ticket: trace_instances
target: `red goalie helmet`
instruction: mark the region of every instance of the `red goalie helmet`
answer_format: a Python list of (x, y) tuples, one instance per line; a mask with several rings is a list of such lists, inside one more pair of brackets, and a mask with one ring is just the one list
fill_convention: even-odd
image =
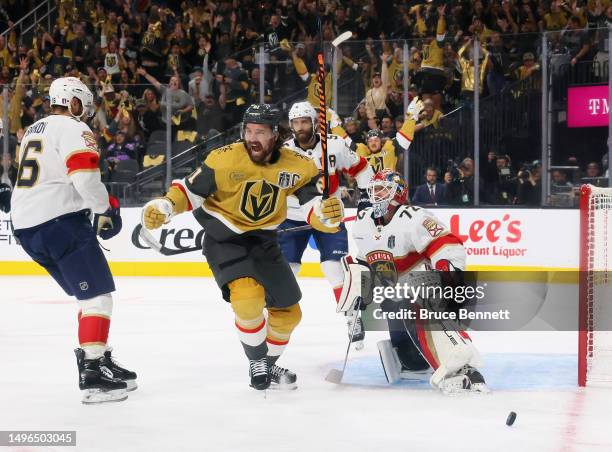
[(398, 206), (402, 205), (406, 202), (408, 195), (408, 187), (400, 174), (389, 169), (385, 169), (376, 173), (369, 182), (367, 189), (368, 196), (374, 210), (373, 217), (378, 218), (384, 216), (389, 210), (389, 205)]

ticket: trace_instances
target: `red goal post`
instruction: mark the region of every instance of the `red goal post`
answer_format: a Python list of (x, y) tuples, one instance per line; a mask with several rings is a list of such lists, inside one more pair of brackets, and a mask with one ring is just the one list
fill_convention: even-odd
[(594, 385), (612, 385), (612, 333), (610, 326), (612, 315), (612, 277), (610, 273), (612, 266), (612, 188), (602, 188), (584, 184), (581, 188), (580, 207), (580, 246), (579, 307), (578, 380), (579, 386)]

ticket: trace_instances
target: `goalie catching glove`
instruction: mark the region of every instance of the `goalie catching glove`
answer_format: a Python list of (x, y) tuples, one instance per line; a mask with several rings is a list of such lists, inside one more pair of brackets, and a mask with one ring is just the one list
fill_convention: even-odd
[(308, 216), (308, 223), (316, 230), (327, 233), (337, 233), (340, 229), (340, 225), (344, 216), (344, 210), (342, 202), (339, 198), (331, 197), (326, 199), (318, 198), (315, 203)]
[(104, 240), (108, 240), (118, 234), (122, 228), (122, 220), (120, 214), (119, 200), (113, 196), (109, 196), (109, 202), (110, 206), (103, 214), (94, 214), (93, 226), (98, 236)]

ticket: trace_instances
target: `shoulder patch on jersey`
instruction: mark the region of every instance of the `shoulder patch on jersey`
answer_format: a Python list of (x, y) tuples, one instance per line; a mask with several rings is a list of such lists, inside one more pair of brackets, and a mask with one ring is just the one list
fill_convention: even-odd
[(84, 131), (80, 134), (84, 140), (86, 148), (87, 148), (95, 152), (98, 152), (97, 140), (93, 132), (89, 131)]
[(422, 223), (423, 227), (427, 230), (430, 235), (435, 238), (441, 235), (444, 230), (444, 227), (440, 226), (437, 221), (434, 218), (428, 217), (424, 219)]
[(283, 145), (281, 148), (282, 151), (288, 153), (288, 154), (310, 162), (311, 158), (300, 152)]

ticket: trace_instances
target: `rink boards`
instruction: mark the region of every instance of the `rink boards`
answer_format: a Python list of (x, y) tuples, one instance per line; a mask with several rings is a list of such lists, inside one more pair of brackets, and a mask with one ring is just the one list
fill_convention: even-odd
[[(465, 242), (467, 253), (468, 270), (576, 270), (578, 266), (579, 242), (579, 210), (527, 209), (434, 209), (435, 215)], [(126, 208), (122, 210), (123, 228), (118, 236), (102, 243), (114, 274), (118, 276), (210, 276), (211, 272), (200, 250), (172, 256), (163, 256), (145, 246), (138, 238), (137, 230), (140, 220), (141, 208)], [(17, 243), (11, 232), (9, 216), (0, 212), (0, 275), (32, 275), (45, 274), (44, 270), (32, 262)], [(167, 247), (173, 249), (190, 249), (201, 243), (203, 231), (191, 214), (184, 214), (174, 218), (168, 225), (155, 232), (156, 237)], [(301, 275), (313, 277), (322, 276), (319, 264), (319, 254), (312, 239), (304, 254)], [(347, 209), (347, 216), (355, 215), (354, 209)], [(350, 237), (352, 222), (346, 222)], [(354, 245), (350, 242), (350, 249), (354, 251)]]

